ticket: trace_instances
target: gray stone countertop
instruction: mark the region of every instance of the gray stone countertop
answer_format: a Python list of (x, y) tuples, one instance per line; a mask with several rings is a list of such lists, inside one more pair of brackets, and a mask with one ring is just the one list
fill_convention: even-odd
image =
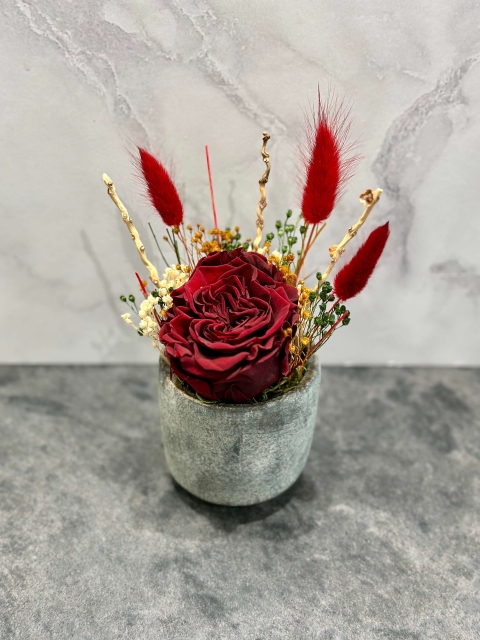
[(220, 640), (238, 639), (267, 640), (280, 638), (344, 640), (475, 639), (480, 638), (480, 370), (459, 369), (324, 368), (316, 434), (307, 467), (299, 481), (282, 496), (260, 506), (237, 508), (212, 506), (195, 499), (173, 483), (164, 464), (158, 424), (156, 367), (145, 366), (83, 367), (4, 367), (0, 367), (0, 592), (0, 637), (27, 640), (113, 638)]

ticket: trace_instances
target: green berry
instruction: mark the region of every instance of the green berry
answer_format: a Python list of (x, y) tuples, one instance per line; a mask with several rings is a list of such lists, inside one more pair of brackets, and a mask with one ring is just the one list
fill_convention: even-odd
[(282, 247), (282, 253), (287, 253), (288, 249), (288, 246), (284, 245)]
[(309, 294), (309, 298), (310, 302), (312, 302), (316, 299), (317, 295), (318, 294), (314, 291), (311, 291)]
[(335, 297), (332, 293), (328, 298), (329, 301), (334, 301), (335, 299)]
[(333, 315), (335, 314), (331, 314), (329, 317), (329, 322), (331, 325), (335, 324), (336, 320), (335, 316)]
[(249, 247), (249, 243), (248, 242), (244, 242), (246, 243), (243, 243), (243, 247), (245, 251), (247, 251)]
[(346, 325), (345, 326), (349, 324), (350, 323), (350, 319), (351, 318), (347, 317), (343, 319), (342, 324), (342, 325)]
[(340, 312), (341, 314), (345, 313), (346, 309), (345, 305), (341, 305), (343, 306), (340, 306)]
[(143, 336), (143, 331), (140, 329), (138, 329), (137, 332), (140, 336)]
[(302, 234), (306, 233), (307, 229), (308, 228), (304, 225), (303, 225), (301, 226), (300, 226), (299, 230), (301, 234)]
[(316, 275), (317, 280), (320, 281), (322, 278), (322, 274), (321, 272), (317, 272)]
[(289, 239), (288, 237), (288, 242), (289, 246), (293, 246), (297, 241), (298, 239), (295, 237), (290, 237)]
[(135, 296), (132, 294), (130, 294), (128, 298), (130, 302), (133, 302), (131, 303), (135, 302)]
[(320, 304), (320, 309), (321, 311), (325, 311), (326, 309), (326, 305), (327, 304), (324, 303)]
[(173, 287), (169, 287), (168, 291), (171, 292), (175, 289)]
[(302, 251), (300, 249), (298, 252), (297, 250), (297, 255), (300, 257), (302, 255)]
[(292, 210), (288, 210), (286, 214), (287, 219), (288, 218), (292, 217), (293, 213)]
[(321, 316), (320, 318), (319, 316), (314, 318), (314, 323), (316, 326), (320, 325), (322, 321)]
[(275, 224), (276, 228), (279, 229), (283, 226), (282, 225), (281, 221), (277, 220)]
[(267, 241), (272, 241), (274, 238), (274, 233), (268, 233), (266, 236)]
[(127, 300), (126, 296), (122, 295), (121, 294), (120, 299), (122, 302), (126, 302)]
[(278, 231), (278, 236), (281, 237), (285, 234), (284, 233), (283, 229)]

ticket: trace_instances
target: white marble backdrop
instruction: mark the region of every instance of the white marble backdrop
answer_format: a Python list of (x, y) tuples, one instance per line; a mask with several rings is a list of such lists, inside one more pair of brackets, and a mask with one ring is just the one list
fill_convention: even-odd
[(272, 171), (268, 189), (267, 227), (289, 208), (299, 209), (297, 143), (302, 131), (303, 110), (314, 100), (317, 84), (325, 88), (329, 83), (354, 99), (354, 135), (362, 138), (361, 150), (365, 158), (332, 219), (316, 255), (319, 270), (327, 265), (327, 246), (336, 243), (361, 211), (356, 197), (366, 188), (383, 187), (384, 195), (369, 226), (391, 220), (391, 240), (382, 263), (365, 292), (351, 304), (352, 324), (331, 340), (322, 353), (324, 363), (355, 364), (359, 363), (480, 365), (480, 196), (480, 6), (477, 0), (316, 0), (209, 0), (1, 0), (0, 99), (1, 302), (0, 355), (1, 362), (45, 363), (154, 362), (155, 351), (121, 321), (119, 294), (137, 290), (133, 273), (141, 265), (119, 214), (107, 196), (101, 177), (105, 171), (113, 178), (152, 255), (155, 251), (145, 230), (147, 221), (156, 223), (133, 178), (129, 152), (140, 143), (174, 164), (189, 219), (212, 223), (203, 145), (209, 143), (219, 217), (224, 224), (237, 221), (252, 234), (262, 165), (259, 150), (262, 130), (270, 131)]

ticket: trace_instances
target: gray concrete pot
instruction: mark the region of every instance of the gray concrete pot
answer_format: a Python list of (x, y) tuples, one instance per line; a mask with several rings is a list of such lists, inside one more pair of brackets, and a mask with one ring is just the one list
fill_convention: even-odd
[(302, 472), (308, 456), (314, 432), (320, 381), (320, 367), (313, 357), (300, 386), (281, 397), (254, 405), (228, 404), (205, 404), (178, 388), (170, 377), (170, 369), (165, 360), (160, 358), (159, 398), (161, 424), (166, 461), (173, 477), (183, 488), (201, 499), (216, 504), (234, 506), (255, 504), (277, 496), (293, 484)]

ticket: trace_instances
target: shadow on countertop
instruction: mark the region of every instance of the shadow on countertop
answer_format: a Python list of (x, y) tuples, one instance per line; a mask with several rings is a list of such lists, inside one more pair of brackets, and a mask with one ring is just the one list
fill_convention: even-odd
[(303, 502), (312, 502), (316, 496), (316, 488), (314, 482), (304, 472), (292, 486), (277, 497), (255, 505), (233, 507), (211, 504), (191, 494), (182, 487), (172, 478), (172, 483), (175, 493), (183, 503), (197, 513), (207, 518), (213, 525), (226, 531), (233, 531), (237, 526), (262, 521), (287, 507), (292, 500), (297, 500)]

